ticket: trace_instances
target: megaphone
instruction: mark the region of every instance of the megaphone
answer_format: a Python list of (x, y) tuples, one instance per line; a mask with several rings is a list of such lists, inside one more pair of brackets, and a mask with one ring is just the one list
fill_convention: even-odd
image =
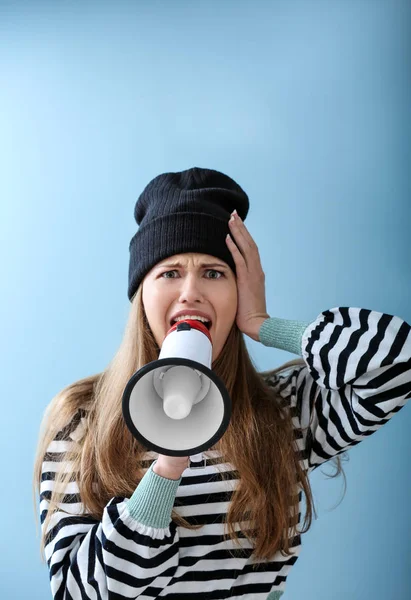
[(132, 435), (148, 449), (164, 455), (173, 456), (192, 456), (210, 448), (222, 437), (230, 422), (232, 405), (230, 397), (227, 390), (222, 382), (211, 369), (212, 357), (212, 342), (210, 332), (200, 320), (185, 319), (173, 325), (164, 339), (158, 359), (143, 366), (131, 377), (124, 391), (122, 401), (122, 409), (125, 422)]

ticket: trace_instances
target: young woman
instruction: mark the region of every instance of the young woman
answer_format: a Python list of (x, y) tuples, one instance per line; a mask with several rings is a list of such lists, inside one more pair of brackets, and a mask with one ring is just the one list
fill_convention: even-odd
[[(128, 292), (131, 308), (124, 338), (116, 355), (104, 371), (69, 385), (52, 400), (43, 419), (35, 467), (36, 491), (40, 494), (41, 540), (50, 574), (52, 592), (54, 599), (195, 598), (202, 599), (244, 598), (278, 600), (284, 592), (287, 577), (300, 552), (301, 536), (311, 526), (313, 503), (308, 475), (329, 460), (336, 460), (337, 474), (342, 472), (340, 455), (375, 432), (411, 398), (411, 326), (399, 317), (363, 308), (336, 307), (323, 311), (310, 323), (270, 317), (266, 310), (265, 277), (256, 245), (243, 222), (250, 208), (247, 195), (235, 181), (218, 171), (197, 168), (157, 176), (147, 185), (136, 203), (135, 216), (139, 229), (131, 241)], [(132, 437), (124, 422), (121, 402), (124, 389), (135, 371), (158, 357), (163, 340), (177, 315), (192, 314), (208, 318), (213, 349), (212, 368), (226, 387), (232, 400), (232, 415), (228, 429), (219, 441), (204, 454), (200, 469), (189, 457), (171, 457), (150, 452)], [(257, 372), (248, 354), (243, 334), (268, 346), (286, 350), (301, 357), (271, 371)], [(302, 492), (307, 500), (307, 510), (301, 530)]]

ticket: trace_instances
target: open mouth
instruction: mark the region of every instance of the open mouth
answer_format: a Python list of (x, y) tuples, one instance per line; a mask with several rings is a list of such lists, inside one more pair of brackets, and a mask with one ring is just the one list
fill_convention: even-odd
[[(212, 326), (212, 322), (211, 321), (205, 322), (201, 321), (197, 319), (193, 319), (196, 320), (197, 320), (203, 324), (209, 330), (210, 330)], [(177, 322), (181, 322), (180, 321), (176, 321), (172, 320), (170, 323), (170, 327), (174, 326)]]

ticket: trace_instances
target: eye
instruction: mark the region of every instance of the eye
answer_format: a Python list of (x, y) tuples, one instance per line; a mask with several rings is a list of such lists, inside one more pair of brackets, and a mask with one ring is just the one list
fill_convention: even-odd
[[(204, 272), (210, 273), (209, 272), (219, 273), (220, 277), (211, 277), (213, 278), (207, 277), (210, 279), (220, 279), (220, 278), (225, 276), (223, 272), (213, 269), (209, 269)], [(170, 273), (175, 273), (179, 271), (175, 270), (169, 270), (171, 271), (167, 271), (160, 274), (160, 278), (169, 279), (173, 279), (176, 277), (163, 277), (166, 275)]]
[(165, 278), (169, 279), (169, 277), (165, 277), (163, 276), (169, 273), (173, 273), (177, 271), (167, 271), (160, 274), (161, 279), (162, 278)]
[(210, 269), (207, 271), (205, 272), (211, 272), (218, 273), (221, 277), (214, 278), (214, 277), (211, 279), (221, 279), (219, 278), (224, 277), (224, 273), (220, 271), (214, 269)]

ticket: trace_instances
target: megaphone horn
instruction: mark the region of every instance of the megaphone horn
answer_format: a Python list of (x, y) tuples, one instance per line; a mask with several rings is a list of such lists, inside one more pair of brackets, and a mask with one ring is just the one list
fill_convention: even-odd
[(231, 416), (231, 399), (224, 385), (211, 369), (212, 355), (212, 342), (210, 332), (202, 322), (192, 319), (185, 319), (173, 325), (164, 339), (158, 359), (143, 366), (129, 380), (123, 394), (122, 404), (123, 416), (130, 433), (148, 449), (164, 455), (173, 456), (192, 456), (210, 448), (223, 436), (229, 424)]

